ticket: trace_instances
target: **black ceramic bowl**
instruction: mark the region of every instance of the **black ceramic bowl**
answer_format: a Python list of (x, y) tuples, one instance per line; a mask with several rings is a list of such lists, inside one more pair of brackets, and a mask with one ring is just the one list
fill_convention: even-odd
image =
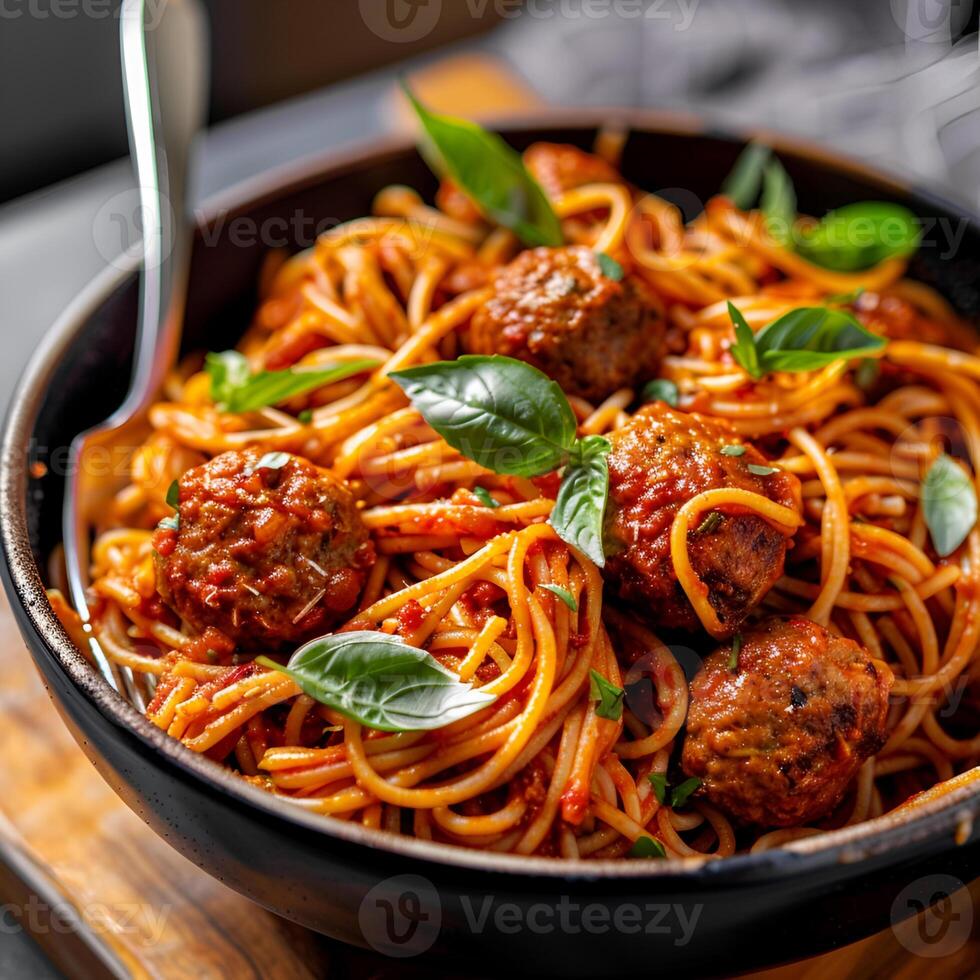
[[(648, 861), (574, 863), (474, 852), (395, 836), (311, 815), (250, 786), (167, 737), (113, 692), (73, 647), (46, 600), (41, 571), (60, 534), (64, 449), (76, 433), (108, 415), (121, 399), (129, 373), (137, 293), (136, 271), (132, 267), (106, 271), (67, 311), (40, 348), (13, 398), (4, 436), (1, 494), (4, 583), (37, 667), (73, 735), (111, 786), (157, 832), (206, 871), (275, 912), (341, 940), (407, 956), (430, 948), (475, 971), (521, 970), (569, 975), (733, 972), (811, 955), (869, 934), (914, 910), (895, 896), (925, 875), (948, 873), (967, 883), (980, 872), (979, 792), (967, 788), (918, 809), (807, 840), (783, 850), (704, 864)], [(211, 204), (194, 252), (186, 346), (219, 349), (232, 343), (247, 323), (264, 246), (249, 229), (279, 234), (301, 247), (314, 222), (365, 215), (377, 190), (395, 181), (433, 192), (433, 178), (407, 141), (326, 158), (249, 185)], [(870, 197), (902, 201), (930, 223), (912, 274), (937, 286), (968, 317), (980, 314), (980, 229), (971, 219), (930, 196), (810, 147), (774, 140), (798, 190), (801, 210), (811, 213)], [(666, 193), (688, 210), (714, 193), (740, 149), (741, 141), (706, 132), (691, 121), (632, 113), (621, 118), (633, 129), (624, 157), (624, 173), (639, 186)], [(597, 126), (614, 113), (556, 113), (504, 133), (518, 147), (542, 138), (590, 146)], [(39, 459), (48, 464), (47, 476), (32, 478), (29, 463)]]

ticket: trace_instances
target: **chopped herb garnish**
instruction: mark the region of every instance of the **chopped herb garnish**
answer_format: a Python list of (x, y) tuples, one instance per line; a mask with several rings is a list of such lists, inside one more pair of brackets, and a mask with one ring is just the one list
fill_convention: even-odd
[(748, 471), (753, 474), (759, 476), (767, 476), (780, 471), (777, 467), (755, 464), (747, 464)]
[(667, 796), (667, 777), (665, 773), (652, 773), (647, 777), (653, 789), (656, 800), (662, 805), (666, 804)]
[(739, 457), (745, 454), (746, 447), (742, 445), (733, 444), (727, 445), (721, 448), (720, 452), (724, 455), (732, 457)]
[(487, 489), (481, 486), (475, 486), (472, 491), (475, 496), (487, 507), (492, 508), (496, 508), (500, 506), (500, 503), (493, 498)]
[(179, 505), (179, 482), (175, 480), (169, 485), (165, 499), (167, 505), (174, 509), (177, 509)]
[(311, 423), (313, 418), (313, 413), (311, 409), (304, 409), (298, 414), (297, 419), (301, 424), (307, 425)]
[(590, 673), (590, 700), (598, 702), (596, 709), (596, 715), (605, 719), (619, 721), (622, 715), (624, 695), (624, 689), (613, 684), (593, 669)]
[(540, 587), (550, 592), (558, 598), (573, 612), (578, 612), (578, 605), (574, 596), (567, 590), (555, 584), (544, 584)]
[(179, 514), (175, 514), (164, 518), (157, 525), (158, 529), (175, 531), (179, 529)]
[(701, 784), (701, 780), (696, 777), (691, 777), (680, 784), (672, 790), (671, 797), (671, 806), (676, 809), (684, 807), (692, 793), (699, 788)]
[(641, 401), (645, 402), (656, 401), (661, 401), (672, 407), (676, 407), (679, 400), (679, 389), (673, 381), (666, 379), (656, 379), (647, 383), (641, 391)]
[(732, 643), (732, 648), (728, 663), (729, 671), (736, 672), (738, 669), (739, 658), (743, 642), (741, 633), (737, 633), (733, 636)]
[(719, 527), (723, 520), (723, 515), (717, 511), (711, 511), (704, 519), (696, 530), (697, 535), (711, 534)]
[(880, 375), (881, 370), (879, 361), (871, 358), (866, 358), (860, 362), (855, 372), (854, 378), (855, 382), (860, 389), (866, 391), (872, 387), (877, 381)]
[(664, 847), (660, 841), (648, 836), (640, 836), (633, 844), (628, 853), (630, 857), (651, 859), (660, 858), (666, 858), (666, 853)]
[(602, 275), (614, 281), (619, 281), (623, 279), (624, 275), (624, 271), (623, 267), (620, 263), (605, 252), (601, 252), (597, 254), (598, 262)]

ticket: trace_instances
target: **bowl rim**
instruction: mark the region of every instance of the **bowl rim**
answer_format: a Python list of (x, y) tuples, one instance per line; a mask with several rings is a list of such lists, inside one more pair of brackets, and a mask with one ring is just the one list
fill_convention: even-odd
[[(859, 864), (887, 854), (899, 846), (938, 840), (945, 833), (954, 841), (980, 812), (980, 784), (962, 786), (912, 809), (893, 811), (877, 818), (805, 838), (778, 849), (717, 860), (688, 858), (648, 861), (560, 859), (482, 851), (414, 838), (322, 816), (246, 783), (233, 772), (167, 736), (108, 685), (74, 645), (52, 610), (31, 546), (26, 515), (28, 476), (27, 446), (52, 374), (85, 322), (139, 270), (138, 257), (120, 257), (86, 285), (43, 336), (10, 399), (0, 448), (0, 540), (9, 583), (8, 596), (23, 624), (25, 618), (41, 650), (122, 737), (132, 737), (143, 754), (157, 757), (209, 791), (271, 818), (341, 841), (427, 863), (518, 878), (530, 875), (558, 880), (651, 880), (672, 878), (696, 885), (768, 880), (844, 864)], [(850, 174), (901, 197), (914, 199), (962, 218), (980, 233), (980, 220), (959, 206), (882, 170), (810, 142), (761, 129), (739, 131), (710, 126), (692, 115), (648, 110), (562, 108), (491, 118), (486, 124), (514, 133), (576, 128), (586, 133), (611, 124), (669, 136), (700, 136), (737, 145), (758, 138), (781, 152), (804, 157), (839, 173)], [(354, 169), (366, 169), (415, 147), (411, 134), (395, 134), (310, 155), (241, 182), (208, 198), (197, 210), (199, 225), (206, 227), (226, 212), (253, 208), (309, 186), (334, 181)]]

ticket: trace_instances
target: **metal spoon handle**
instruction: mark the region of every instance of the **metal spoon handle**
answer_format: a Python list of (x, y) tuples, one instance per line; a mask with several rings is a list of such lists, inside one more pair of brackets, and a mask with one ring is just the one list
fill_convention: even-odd
[(187, 191), (189, 158), (194, 138), (205, 120), (207, 84), (207, 32), (205, 16), (197, 0), (123, 0), (120, 31), (125, 101), (131, 153), (138, 181), (143, 232), (143, 268), (135, 358), (131, 389), (117, 415), (127, 417), (144, 409), (155, 396), (177, 356), (192, 241), (192, 225)]

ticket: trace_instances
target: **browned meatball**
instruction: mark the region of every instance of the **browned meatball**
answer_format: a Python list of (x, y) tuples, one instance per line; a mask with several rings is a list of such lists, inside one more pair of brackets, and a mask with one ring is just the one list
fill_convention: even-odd
[[(695, 630), (700, 623), (676, 576), (670, 553), (671, 524), (680, 506), (698, 494), (711, 489), (732, 487), (752, 491), (799, 512), (801, 492), (798, 478), (781, 470), (764, 476), (750, 471), (749, 466), (763, 466), (768, 462), (753, 446), (745, 444), (742, 455), (726, 455), (720, 451), (727, 446), (742, 445), (725, 425), (696, 415), (681, 413), (658, 401), (639, 410), (625, 427), (611, 434), (613, 448), (608, 458), (610, 474), (605, 576), (622, 598), (652, 611), (659, 626)], [(755, 514), (727, 512), (708, 513), (688, 538), (688, 551), (693, 569), (709, 590), (708, 599), (729, 636), (782, 574), (787, 541), (783, 533)]]
[(702, 780), (701, 793), (740, 822), (766, 827), (788, 827), (807, 824), (828, 814), (840, 801), (861, 764), (885, 744), (888, 697), (894, 677), (886, 664), (873, 658), (855, 641), (835, 636), (821, 626), (804, 618), (769, 619), (745, 633), (734, 670), (730, 645), (712, 652), (690, 685), (690, 702), (682, 763), (685, 772)]
[(276, 646), (294, 644), (327, 631), (352, 612), (375, 554), (350, 492), (331, 474), (300, 457), (272, 458), (257, 450), (227, 452), (185, 473), (179, 481), (179, 528), (156, 531), (158, 590), (165, 601), (194, 628), (215, 627), (241, 645)]
[(592, 183), (622, 182), (622, 177), (611, 164), (596, 155), (588, 153), (572, 145), (540, 142), (533, 144), (525, 151), (523, 157), (525, 165), (549, 196), (557, 198), (570, 189)]
[(585, 247), (573, 246), (560, 248), (536, 248), (523, 252), (496, 276), (493, 296), (473, 317), (466, 345), (472, 353), (508, 355), (529, 362), (557, 381), (566, 392), (597, 402), (620, 388), (636, 385), (656, 375), (664, 350), (665, 324), (644, 282), (628, 272), (619, 282), (602, 274), (596, 253)]

